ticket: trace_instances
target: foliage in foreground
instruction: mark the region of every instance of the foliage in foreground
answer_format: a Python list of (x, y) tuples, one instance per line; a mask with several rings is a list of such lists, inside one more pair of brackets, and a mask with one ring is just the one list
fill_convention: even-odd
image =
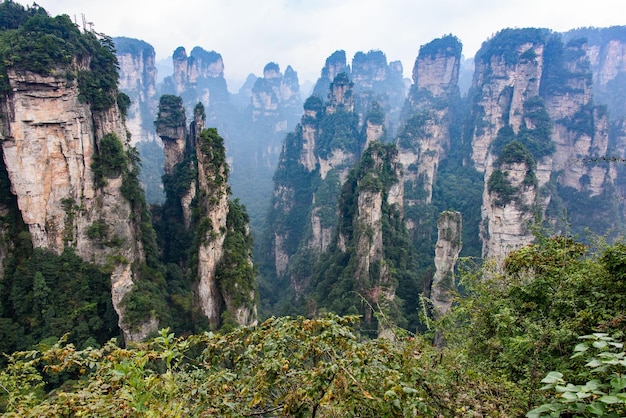
[[(9, 416), (222, 416), (518, 416), (623, 416), (626, 399), (625, 356), (622, 343), (626, 308), (626, 244), (619, 243), (591, 248), (565, 237), (537, 238), (537, 243), (511, 253), (500, 270), (490, 270), (488, 266), (463, 273), (464, 293), (450, 313), (435, 325), (447, 346), (435, 349), (428, 338), (396, 330), (395, 339), (367, 339), (359, 334), (359, 317), (272, 318), (257, 327), (238, 329), (226, 334), (207, 333), (177, 338), (166, 330), (148, 342), (123, 349), (112, 340), (101, 348), (78, 349), (63, 341), (52, 347), (12, 354), (0, 374), (0, 411)], [(580, 345), (578, 335), (589, 335)]]
[(529, 418), (552, 417), (556, 418), (569, 415), (580, 416), (593, 416), (615, 418), (626, 416), (626, 360), (623, 343), (618, 339), (614, 338), (606, 333), (596, 333), (580, 337), (586, 341), (579, 344), (574, 348), (575, 354), (570, 358), (579, 358), (586, 355), (585, 371), (579, 375), (577, 380), (586, 382), (582, 384), (575, 384), (565, 381), (562, 373), (555, 371), (550, 372), (542, 381), (545, 385), (542, 389), (551, 391), (554, 395), (552, 401), (530, 411), (525, 415)]
[(153, 340), (128, 348), (121, 348), (113, 341), (98, 349), (76, 350), (73, 345), (61, 342), (50, 348), (12, 354), (8, 366), (0, 372), (0, 406), (7, 416), (33, 417), (48, 416), (254, 416), (471, 416), (475, 414), (493, 416), (519, 416), (521, 412), (511, 394), (522, 395), (505, 382), (476, 374), (459, 353), (437, 350), (419, 338), (400, 336), (394, 341), (383, 339), (362, 341), (353, 329), (359, 318), (330, 316), (321, 319), (287, 318), (272, 318), (255, 328), (242, 328), (224, 335), (209, 333), (180, 338), (164, 330)]
[(448, 344), (464, 352), (471, 363), (485, 373), (499, 375), (524, 390), (527, 410), (531, 410), (539, 405), (552, 403), (547, 392), (541, 389), (542, 378), (555, 369), (576, 381), (591, 380), (588, 369), (576, 357), (570, 358), (572, 347), (577, 345), (579, 336), (601, 332), (610, 335), (623, 333), (626, 325), (626, 246), (622, 241), (611, 245), (601, 242), (590, 248), (570, 238), (559, 236), (549, 238), (538, 236), (537, 242), (508, 254), (501, 271), (487, 266), (462, 274), (465, 296), (458, 299), (458, 305), (438, 325)]

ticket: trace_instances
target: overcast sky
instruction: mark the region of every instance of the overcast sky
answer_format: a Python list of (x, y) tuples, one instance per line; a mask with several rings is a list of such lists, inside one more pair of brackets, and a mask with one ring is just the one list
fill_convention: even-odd
[[(509, 27), (544, 27), (559, 31), (588, 26), (601, 27), (626, 24), (626, 0), (244, 0), (36, 0), (52, 15), (67, 14), (81, 22), (81, 15), (94, 24), (94, 30), (112, 36), (125, 36), (144, 40), (155, 48), (158, 60), (169, 58), (178, 46), (184, 46), (189, 53), (194, 46), (219, 52), (223, 57), (229, 90), (236, 91), (249, 73), (260, 75), (265, 64), (272, 61), (279, 64), (282, 72), (290, 64), (298, 73), (300, 82), (316, 80), (327, 57), (339, 48), (345, 50), (349, 62), (357, 51), (382, 50), (389, 61), (402, 60), (405, 76), (409, 77), (420, 46), (446, 34), (453, 34), (461, 40), (465, 57), (472, 57), (484, 41), (501, 29)], [(30, 5), (30, 1), (18, 0), (21, 4)]]

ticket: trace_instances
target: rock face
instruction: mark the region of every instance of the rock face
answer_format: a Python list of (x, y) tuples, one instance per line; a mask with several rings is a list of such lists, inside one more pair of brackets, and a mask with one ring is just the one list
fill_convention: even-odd
[(229, 102), (229, 95), (224, 77), (224, 65), (221, 55), (214, 51), (207, 51), (198, 46), (194, 47), (188, 57), (185, 48), (181, 46), (175, 50), (172, 57), (174, 70), (172, 75), (165, 78), (163, 84), (162, 93), (174, 95), (183, 97), (184, 104), (186, 109), (193, 109), (196, 103), (200, 102), (205, 106), (208, 120), (214, 122), (221, 113), (219, 108)]
[(182, 162), (189, 147), (187, 127), (184, 109), (182, 106), (182, 99), (177, 96), (162, 96), (159, 105), (159, 111), (157, 117), (156, 132), (163, 142), (164, 152), (165, 156), (164, 171), (167, 174), (172, 174), (176, 165)]
[[(285, 134), (296, 125), (302, 113), (301, 108), (302, 104), (300, 96), (298, 76), (291, 66), (288, 66), (283, 75), (278, 64), (271, 62), (265, 66), (262, 77), (257, 78), (251, 90), (250, 107), (252, 112), (250, 131), (255, 133), (247, 139), (249, 143), (246, 152), (241, 152), (238, 157), (240, 170), (250, 171), (253, 167), (260, 175), (275, 169), (280, 153), (283, 139)], [(254, 152), (250, 153), (251, 145)]]
[[(113, 305), (120, 318), (120, 326), (127, 340), (138, 340), (155, 330), (158, 324), (155, 318), (146, 318), (146, 322), (137, 328), (131, 328), (125, 324), (121, 301), (133, 287), (137, 276), (132, 266), (142, 261), (144, 256), (141, 242), (137, 239), (139, 227), (132, 215), (132, 206), (121, 190), (123, 179), (122, 174), (110, 179), (100, 187), (94, 182), (93, 163), (104, 136), (110, 134), (117, 138), (126, 138), (126, 129), (116, 105), (109, 110), (94, 112), (87, 103), (79, 99), (79, 90), (76, 81), (60, 76), (44, 76), (27, 72), (8, 72), (12, 93), (6, 98), (2, 113), (2, 144), (4, 160), (10, 183), (23, 219), (29, 230), (35, 247), (45, 248), (59, 254), (67, 247), (73, 247), (81, 258), (104, 266), (114, 259), (125, 262), (114, 262), (111, 280)], [(103, 247), (89, 238), (87, 231), (96, 222), (107, 223), (110, 237), (123, 242), (122, 246)]]
[[(229, 201), (228, 168), (223, 140), (214, 128), (205, 129), (206, 116), (201, 102), (196, 105), (189, 129), (185, 128), (185, 112), (182, 99), (176, 96), (167, 95), (161, 97), (156, 125), (163, 142), (166, 156), (165, 167), (168, 197), (166, 201), (167, 213), (182, 213), (185, 228), (180, 232), (187, 234), (194, 243), (186, 242), (180, 244), (190, 247), (183, 254), (183, 260), (175, 260), (187, 268), (195, 287), (197, 306), (208, 321), (210, 327), (216, 329), (224, 324), (224, 315), (229, 315), (239, 325), (256, 325), (257, 318), (255, 278), (251, 252), (251, 239), (246, 215), (239, 206)], [(164, 219), (167, 224), (171, 219)], [(195, 253), (191, 258), (189, 252)]]
[[(391, 183), (397, 183), (400, 177), (401, 167), (397, 160), (396, 150), (392, 147), (385, 148), (378, 143), (371, 146), (365, 151), (364, 157), (368, 162), (364, 168), (364, 172), (360, 173), (356, 188), (358, 192), (355, 217), (353, 221), (355, 226), (353, 236), (342, 236), (341, 241), (346, 242), (351, 241), (355, 243), (355, 252), (353, 256), (356, 262), (356, 268), (354, 274), (356, 289), (364, 295), (370, 307), (383, 307), (389, 310), (395, 305), (395, 301), (397, 282), (393, 279), (393, 275), (389, 268), (390, 264), (386, 262), (385, 256), (383, 222), (390, 214), (386, 213), (385, 206), (392, 206), (392, 212), (397, 214), (401, 213), (401, 206), (391, 204), (388, 200)], [(378, 325), (378, 337), (393, 338), (394, 334), (389, 324), (381, 320)], [(364, 314), (364, 321), (369, 324), (372, 320), (373, 309), (366, 308)], [(385, 184), (381, 179), (383, 173), (392, 174), (390, 184)]]
[[(328, 99), (325, 103), (316, 96), (312, 96), (304, 103), (304, 115), (294, 133), (287, 135), (277, 170), (273, 201), (270, 216), (278, 221), (272, 222), (274, 230), (272, 241), (274, 269), (277, 276), (288, 275), (290, 282), (296, 293), (301, 294), (308, 285), (309, 272), (300, 269), (289, 271), (288, 265), (302, 263), (304, 259), (310, 260), (327, 249), (336, 220), (335, 206), (341, 185), (345, 181), (349, 170), (359, 158), (365, 139), (358, 132), (358, 116), (353, 112), (354, 104), (353, 84), (345, 73), (339, 73), (329, 87)], [(304, 222), (297, 230), (285, 230), (280, 224), (293, 224), (296, 222)], [(294, 169), (303, 173), (297, 178), (290, 175)], [(318, 184), (310, 189), (306, 184)], [(372, 123), (372, 131), (377, 131)]]
[(156, 141), (156, 137), (153, 124), (154, 116), (157, 112), (158, 96), (156, 87), (157, 71), (155, 64), (155, 50), (150, 44), (140, 40), (122, 37), (113, 38), (115, 44), (117, 57), (119, 65), (119, 89), (130, 97), (131, 103), (125, 119), (127, 128), (131, 135), (131, 145), (141, 141)]
[[(396, 174), (400, 180), (381, 189), (367, 187), (384, 182), (384, 175), (359, 178), (361, 166), (378, 161), (372, 154), (361, 152), (389, 136), (388, 120), (390, 109), (384, 101), (372, 100), (376, 84), (387, 79), (390, 69), (381, 53), (357, 54), (350, 67), (343, 51), (337, 51), (327, 61), (312, 97), (305, 102), (303, 118), (294, 132), (287, 135), (275, 179), (273, 207), (269, 222), (272, 226), (271, 263), (281, 289), (289, 283), (296, 296), (311, 300), (305, 311), (311, 315), (321, 308), (342, 312), (362, 312), (357, 305), (349, 307), (333, 298), (350, 291), (363, 292), (366, 302), (383, 301), (391, 306), (419, 306), (419, 301), (411, 298), (430, 289), (430, 284), (404, 280), (417, 270), (422, 277), (432, 277), (432, 268), (436, 268), (436, 284), (432, 290), (439, 311), (446, 311), (451, 300), (441, 286), (459, 254), (462, 233), (464, 255), (494, 259), (499, 264), (508, 252), (534, 241), (533, 228), (539, 220), (556, 233), (572, 233), (571, 224), (589, 226), (603, 234), (623, 224), (615, 196), (616, 188), (622, 187), (619, 168), (596, 163), (626, 144), (626, 134), (620, 134), (620, 124), (609, 121), (605, 107), (594, 104), (594, 74), (609, 74), (616, 79), (620, 70), (595, 70), (601, 68), (620, 68), (620, 58), (601, 58), (605, 64), (596, 64), (600, 49), (581, 39), (566, 39), (546, 29), (505, 29), (486, 42), (475, 59), (475, 72), (467, 100), (461, 98), (458, 86), (461, 58), (461, 44), (454, 36), (446, 36), (423, 46), (415, 63), (412, 85), (403, 108), (399, 132), (394, 141), (398, 151), (393, 160), (403, 167)], [(439, 245), (433, 239), (436, 214), (448, 208), (456, 215), (463, 212), (463, 227), (451, 214), (444, 231), (455, 231), (456, 248), (440, 233)], [(419, 261), (412, 265), (410, 251), (401, 267), (387, 268), (398, 261), (391, 246), (401, 241), (423, 261), (436, 252), (435, 264)], [(370, 285), (385, 276), (390, 273), (389, 294)], [(408, 238), (398, 229), (388, 235), (393, 220), (399, 220), (407, 231)], [(614, 38), (601, 51), (621, 51)], [(357, 117), (356, 130), (348, 128), (347, 117)], [(366, 279), (371, 281), (360, 287), (348, 278)], [(397, 208), (393, 216), (384, 214), (389, 207)], [(368, 230), (368, 236), (359, 235), (360, 227)], [(444, 264), (442, 252), (449, 254), (449, 262)], [(381, 235), (376, 219), (383, 218)], [(372, 103), (364, 112), (361, 103)], [(369, 299), (369, 293), (385, 297)], [(382, 237), (382, 256), (377, 246)], [(378, 269), (378, 261), (388, 267)]]
[(216, 278), (217, 267), (224, 254), (224, 245), (227, 215), (229, 206), (228, 201), (227, 184), (221, 184), (220, 179), (226, 178), (226, 165), (216, 165), (212, 154), (213, 150), (210, 136), (196, 137), (197, 142), (196, 155), (198, 159), (198, 191), (206, 196), (200, 204), (200, 208), (206, 215), (208, 220), (206, 230), (201, 238), (201, 242), (198, 252), (198, 293), (200, 301), (200, 307), (212, 326), (217, 326), (221, 321), (221, 314), (223, 309), (221, 296)]
[(420, 52), (415, 62), (413, 73), (413, 84), (409, 93), (404, 111), (405, 121), (397, 141), (401, 160), (404, 167), (403, 181), (406, 185), (407, 206), (411, 206), (421, 202), (429, 204), (432, 199), (433, 186), (441, 160), (445, 159), (450, 146), (451, 104), (459, 100), (458, 82), (461, 53), (461, 44), (454, 36), (448, 36), (433, 41), (421, 47)]
[[(554, 217), (559, 205), (569, 206), (574, 199), (591, 199), (607, 192), (615, 182), (615, 172), (599, 164), (585, 164), (580, 158), (596, 159), (608, 153), (608, 123), (603, 108), (594, 106), (592, 96), (592, 76), (586, 39), (576, 39), (564, 44), (559, 36), (537, 29), (503, 30), (483, 45), (476, 58), (476, 71), (473, 83), (473, 113), (472, 160), (476, 168), (485, 174), (485, 190), (483, 197), (481, 234), (483, 241), (483, 256), (500, 260), (511, 250), (532, 242), (533, 236), (528, 225), (537, 215)], [(522, 144), (514, 157), (507, 148), (514, 143)], [(561, 228), (555, 216), (551, 221), (556, 228)], [(506, 199), (502, 199), (503, 189), (508, 189)]]
[(460, 212), (452, 211), (447, 211), (440, 214), (437, 222), (438, 236), (437, 243), (435, 249), (435, 272), (431, 287), (431, 299), (435, 309), (436, 315), (444, 315), (450, 308), (452, 304), (452, 296), (450, 290), (453, 290), (454, 280), (454, 271), (457, 260), (462, 247), (461, 237), (462, 225), (462, 216)]
[[(626, 92), (626, 26), (615, 26), (608, 28), (584, 28), (573, 30), (563, 34), (564, 40), (571, 42), (582, 38), (587, 40), (585, 51), (593, 74), (593, 88), (594, 102), (605, 105), (611, 120), (604, 119), (608, 124), (612, 137), (609, 144), (609, 155), (622, 158), (626, 156)], [(626, 176), (621, 164), (616, 164), (613, 168), (617, 173), (617, 179), (616, 184), (619, 194), (623, 196), (626, 189)], [(622, 204), (622, 213), (626, 212)]]
[(379, 106), (383, 112), (385, 131), (385, 135), (393, 136), (398, 128), (400, 116), (406, 93), (406, 85), (402, 75), (403, 69), (401, 61), (387, 62), (387, 58), (382, 51), (374, 50), (366, 53), (357, 52), (352, 61), (352, 68), (347, 64), (345, 51), (337, 50), (328, 58), (312, 94), (324, 99), (331, 85), (339, 74), (345, 73), (353, 84), (352, 90), (354, 111), (358, 114), (360, 123), (364, 125), (366, 116), (373, 106)]
[(581, 28), (564, 33), (563, 38), (566, 43), (581, 38), (587, 40), (586, 54), (589, 60), (593, 74), (593, 81), (594, 97), (597, 102), (608, 105), (612, 121), (619, 123), (626, 115), (626, 99), (623, 93), (626, 80), (626, 44), (624, 36), (626, 32), (626, 26), (616, 26), (607, 28)]
[[(498, 169), (491, 171), (490, 180), (483, 194), (483, 204), (482, 208), (483, 218), (482, 231), (483, 251), (483, 258), (493, 258), (500, 264), (509, 252), (532, 242), (533, 238), (531, 227), (534, 218), (532, 208), (536, 205), (537, 193), (536, 184), (527, 180), (532, 175), (533, 169), (529, 161), (503, 163)], [(502, 176), (507, 185), (515, 196), (508, 199), (489, 187), (494, 181), (497, 175)]]
[(251, 90), (252, 118), (253, 122), (258, 122), (262, 120), (270, 121), (274, 122), (274, 132), (287, 132), (288, 126), (295, 126), (294, 116), (301, 112), (297, 110), (301, 105), (298, 77), (296, 73), (290, 65), (286, 68), (284, 76), (280, 71), (279, 65), (275, 63), (268, 63), (263, 70), (263, 77), (257, 78)]

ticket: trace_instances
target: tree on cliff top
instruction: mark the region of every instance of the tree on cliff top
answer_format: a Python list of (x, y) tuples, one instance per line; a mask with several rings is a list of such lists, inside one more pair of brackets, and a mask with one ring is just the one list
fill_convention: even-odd
[(11, 91), (7, 73), (8, 69), (33, 72), (45, 76), (59, 73), (64, 74), (70, 79), (77, 78), (80, 91), (80, 98), (91, 105), (93, 110), (107, 110), (117, 103), (118, 64), (113, 43), (110, 37), (90, 31), (81, 32), (67, 15), (49, 16), (45, 10), (39, 7), (26, 9), (9, 0), (0, 5), (0, 27), (5, 30), (0, 31), (0, 91), (8, 95)]

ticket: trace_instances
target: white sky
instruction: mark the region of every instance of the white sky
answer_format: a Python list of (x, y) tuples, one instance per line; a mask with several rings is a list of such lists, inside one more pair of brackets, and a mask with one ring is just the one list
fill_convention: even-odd
[[(81, 22), (81, 13), (94, 24), (94, 30), (112, 36), (125, 36), (144, 40), (155, 48), (158, 60), (169, 58), (178, 46), (184, 46), (189, 54), (194, 46), (217, 51), (223, 57), (229, 90), (236, 92), (249, 72), (261, 76), (263, 67), (270, 61), (278, 63), (282, 71), (290, 64), (298, 73), (300, 82), (316, 80), (327, 57), (339, 48), (345, 50), (349, 63), (356, 52), (378, 49), (386, 54), (388, 61), (402, 60), (405, 76), (409, 77), (420, 46), (446, 34), (453, 34), (461, 40), (465, 57), (472, 57), (483, 42), (496, 32), (507, 27), (544, 27), (559, 31), (588, 26), (602, 27), (626, 24), (626, 0), (340, 0), (40, 0), (36, 1), (52, 15), (67, 14)], [(21, 4), (30, 5), (32, 1), (18, 0)]]

